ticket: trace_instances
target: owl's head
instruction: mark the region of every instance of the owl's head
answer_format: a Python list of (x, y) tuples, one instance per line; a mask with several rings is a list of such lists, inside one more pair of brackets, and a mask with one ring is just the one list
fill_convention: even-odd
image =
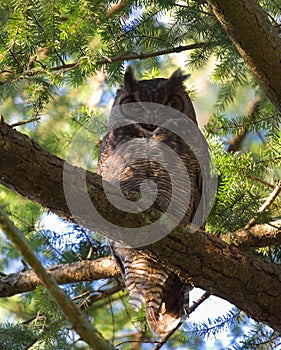
[(131, 103), (140, 102), (149, 102), (169, 106), (183, 113), (196, 123), (196, 118), (194, 109), (191, 101), (184, 87), (183, 82), (191, 75), (182, 73), (181, 69), (177, 69), (168, 79), (161, 78), (146, 80), (137, 80), (131, 66), (127, 67), (124, 77), (124, 85), (117, 91), (117, 95), (114, 102), (114, 106)]

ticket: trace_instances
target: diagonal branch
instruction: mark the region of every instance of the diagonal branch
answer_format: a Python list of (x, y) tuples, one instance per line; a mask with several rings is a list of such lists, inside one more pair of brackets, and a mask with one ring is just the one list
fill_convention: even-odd
[[(122, 62), (126, 61), (140, 59), (138, 60), (143, 60), (149, 58), (156, 57), (168, 54), (175, 53), (179, 53), (185, 51), (202, 48), (207, 44), (204, 43), (193, 43), (195, 44), (183, 45), (179, 46), (152, 52), (140, 53), (135, 53), (126, 55), (122, 55), (110, 57), (105, 57), (96, 61), (96, 65), (101, 65), (111, 63)], [(70, 63), (50, 68), (50, 71), (69, 70), (78, 67), (80, 64), (81, 60), (87, 57), (82, 57), (76, 62)]]
[[(236, 152), (240, 150), (242, 143), (247, 135), (248, 131), (246, 127), (242, 127), (242, 128), (238, 130), (237, 135), (228, 141), (229, 146), (228, 148), (228, 152)], [(260, 107), (260, 97), (256, 96), (250, 103), (248, 107), (246, 112), (248, 120), (249, 119), (253, 119), (258, 111)]]
[(8, 217), (4, 211), (0, 206), (0, 227), (7, 237), (21, 254), (27, 263), (31, 266), (53, 298), (75, 330), (81, 337), (85, 341), (90, 345), (93, 350), (112, 350), (113, 346), (104, 339), (102, 335), (89, 321), (81, 311), (59, 287), (52, 276), (49, 275), (43, 266), (27, 243), (23, 235)]
[(110, 57), (106, 57), (103, 59), (98, 60), (96, 63), (99, 64), (104, 64), (117, 62), (121, 62), (138, 59), (142, 60), (144, 59), (161, 56), (164, 55), (174, 53), (179, 53), (185, 51), (201, 48), (202, 48), (207, 45), (204, 43), (195, 43), (193, 44), (186, 45), (182, 45), (172, 48), (168, 49), (164, 49), (159, 51), (144, 53), (137, 53), (126, 55)]
[[(279, 180), (276, 185), (275, 187), (269, 196), (265, 201), (261, 207), (259, 208), (258, 213), (261, 213), (267, 210), (273, 203), (281, 192), (281, 180)], [(245, 225), (244, 229), (246, 230), (250, 228), (254, 225), (256, 221), (256, 217), (254, 217)]]
[[(229, 301), (234, 304), (256, 320), (267, 324), (281, 332), (281, 268), (272, 263), (267, 263), (257, 257), (248, 256), (240, 251), (234, 246), (230, 246), (217, 237), (201, 232), (190, 233), (186, 228), (178, 227), (163, 239), (145, 248), (144, 252), (161, 262), (170, 269), (179, 275), (182, 280), (197, 286)], [(82, 202), (76, 203), (82, 192), (87, 195), (96, 209), (105, 219), (119, 227), (138, 227), (147, 225), (146, 218), (141, 214), (123, 212), (109, 204), (104, 192), (100, 175), (86, 172), (87, 185), (73, 186), (71, 193), (72, 200), (81, 209), (79, 217), (74, 215), (69, 209), (65, 196), (63, 183), (64, 164), (67, 164), (66, 170), (69, 178), (76, 179), (80, 177), (85, 178), (85, 171), (69, 164), (45, 151), (35, 142), (24, 135), (11, 128), (2, 121), (0, 125), (0, 183), (69, 220), (96, 231), (101, 233), (101, 228), (93, 219), (92, 208)], [(111, 232), (102, 232), (109, 235)]]

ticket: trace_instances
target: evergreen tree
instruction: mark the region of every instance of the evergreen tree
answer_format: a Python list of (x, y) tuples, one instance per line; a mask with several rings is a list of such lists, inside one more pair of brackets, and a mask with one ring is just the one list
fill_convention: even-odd
[[(2, 0), (0, 4), (0, 99), (0, 200), (0, 227), (2, 231), (0, 250), (0, 292), (3, 315), (0, 326), (0, 349), (161, 349), (203, 349), (209, 336), (217, 339), (214, 346), (219, 349), (227, 346), (219, 341), (222, 330), (228, 332), (228, 349), (278, 349), (281, 343), (280, 254), (281, 130), (281, 47), (280, 30), (281, 0), (187, 1), (149, 1), (41, 0)], [(206, 232), (188, 233), (182, 243), (189, 248), (184, 260), (176, 250), (172, 261), (160, 254), (166, 240), (151, 248), (152, 252), (173, 270), (181, 268), (178, 276), (207, 291), (191, 306), (190, 315), (180, 329), (162, 338), (152, 335), (146, 324), (144, 311), (135, 314), (127, 304), (127, 293), (105, 239), (89, 216), (73, 217), (67, 205), (63, 185), (64, 160), (71, 162), (68, 170), (79, 176), (79, 169), (73, 167), (87, 154), (87, 182), (89, 193), (100, 213), (116, 224), (122, 220), (132, 224), (132, 218), (123, 216), (113, 207), (109, 207), (101, 189), (100, 179), (95, 173), (100, 142), (106, 130), (106, 117), (116, 88), (122, 81), (126, 63), (133, 64), (140, 78), (168, 76), (180, 63), (183, 69), (192, 73), (192, 83), (198, 77), (207, 75), (210, 88), (202, 101), (207, 104), (217, 91), (217, 99), (212, 101), (213, 109), (203, 111), (209, 117), (203, 131), (209, 145), (219, 181), (214, 203), (206, 225)], [(213, 294), (227, 300), (236, 306), (216, 317), (209, 313), (205, 321), (192, 323), (192, 316)], [(195, 104), (201, 97), (199, 92), (191, 91)], [(45, 223), (56, 214), (51, 227)], [(52, 276), (65, 293), (61, 294)], [(47, 276), (40, 261), (49, 272)], [(75, 158), (72, 150), (75, 139)]]

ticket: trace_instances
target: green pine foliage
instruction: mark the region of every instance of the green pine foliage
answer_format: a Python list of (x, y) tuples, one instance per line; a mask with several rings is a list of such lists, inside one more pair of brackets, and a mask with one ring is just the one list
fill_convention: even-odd
[(30, 348), (37, 339), (39, 332), (32, 328), (23, 324), (17, 323), (8, 323), (8, 322), (0, 325), (0, 348), (8, 350), (21, 350), (25, 349)]
[(260, 350), (264, 350), (279, 349), (281, 342), (279, 334), (274, 331), (268, 327), (264, 325), (258, 323), (254, 323), (250, 332), (241, 339), (229, 348), (229, 350), (250, 350), (255, 349)]
[[(181, 52), (184, 46), (195, 44), (195, 49), (184, 51), (182, 65), (195, 75), (208, 70), (209, 82), (217, 91), (217, 100), (213, 102), (215, 110), (204, 130), (218, 180), (218, 186), (212, 209), (206, 227), (209, 233), (218, 235), (233, 234), (255, 216), (257, 224), (280, 219), (280, 198), (265, 212), (256, 214), (273, 189), (258, 180), (262, 179), (274, 185), (281, 175), (281, 118), (263, 92), (239, 54), (219, 24), (205, 1), (176, 2), (172, 0), (131, 1), (58, 0), (54, 1), (34, 0), (1, 0), (0, 5), (0, 112), (9, 124), (25, 121), (31, 121), (19, 128), (50, 152), (66, 160), (75, 152), (77, 164), (96, 172), (96, 163), (101, 140), (106, 131), (106, 121), (111, 101), (117, 85), (122, 82), (125, 64), (134, 64), (140, 77), (147, 79), (163, 76), (178, 64), (166, 52)], [(105, 239), (76, 225), (68, 225), (61, 233), (55, 228), (41, 228), (41, 222), (48, 212), (6, 188), (0, 186), (0, 200), (10, 217), (24, 234), (29, 243), (46, 267), (87, 259), (95, 259), (110, 255), (110, 249)], [(0, 304), (6, 307), (12, 319), (9, 323), (2, 319), (0, 326), (0, 349), (89, 349), (73, 331), (45, 289), (39, 286), (35, 291), (21, 295), (17, 299), (3, 300)], [(91, 304), (88, 300), (89, 295), (97, 295), (113, 287), (119, 281), (109, 280), (73, 284), (63, 287), (85, 309), (103, 335), (121, 349), (131, 349), (136, 330), (144, 334), (137, 341), (151, 347), (155, 340), (147, 327), (144, 309), (136, 315), (128, 306), (126, 291), (120, 291)], [(187, 320), (165, 345), (166, 350), (187, 346), (191, 349), (203, 349), (206, 339), (219, 336), (224, 330), (230, 334), (231, 342), (228, 349), (279, 349), (280, 335), (265, 326), (251, 321), (240, 311), (235, 309), (219, 317), (193, 325)], [(1, 236), (0, 253), (0, 270), (4, 273), (16, 272), (25, 268), (18, 253), (6, 239)], [(92, 110), (86, 103), (93, 78), (102, 69), (106, 74), (106, 85), (102, 84), (102, 98), (97, 109)], [(272, 23), (280, 28), (281, 0), (259, 0)], [(235, 113), (235, 103), (255, 96), (260, 98), (259, 108), (254, 115)], [(280, 265), (281, 248), (273, 246), (251, 252)], [(244, 131), (246, 135), (238, 152), (228, 152), (230, 141)], [(86, 153), (88, 161), (80, 163)]]
[(222, 316), (213, 319), (209, 318), (206, 322), (197, 323), (195, 324), (187, 325), (186, 330), (187, 334), (193, 337), (203, 337), (207, 338), (214, 337), (218, 336), (220, 332), (224, 332), (226, 329), (235, 332), (241, 332), (241, 328), (238, 327), (238, 325), (244, 323), (246, 318), (244, 314), (240, 311), (234, 308)]
[[(274, 173), (274, 167), (278, 162), (279, 154), (272, 157), (264, 158), (251, 152), (239, 153), (233, 153), (227, 152), (225, 145), (220, 138), (212, 136), (208, 138), (216, 173), (218, 176), (218, 187), (214, 205), (211, 213), (208, 219), (208, 230), (213, 233), (221, 234), (229, 232), (234, 232), (245, 225), (251, 218), (256, 216), (258, 210), (264, 202), (264, 198), (269, 195), (272, 190), (271, 188), (267, 188), (262, 184), (255, 180), (256, 177), (267, 178), (270, 182), (277, 178), (277, 173)], [(277, 214), (273, 207), (271, 216), (270, 212), (262, 213), (257, 217), (257, 223), (267, 222)], [(266, 147), (265, 154), (269, 146), (275, 148), (276, 143), (271, 143), (271, 145)]]

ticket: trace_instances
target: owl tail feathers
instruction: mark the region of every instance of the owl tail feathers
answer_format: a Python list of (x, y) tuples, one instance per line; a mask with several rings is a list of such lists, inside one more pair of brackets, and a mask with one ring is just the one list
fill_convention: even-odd
[(175, 329), (183, 318), (188, 315), (189, 299), (189, 292), (192, 288), (192, 287), (181, 282), (177, 276), (173, 274), (170, 274), (163, 285), (159, 285), (149, 282), (143, 284), (143, 289), (136, 288), (135, 284), (128, 285), (129, 295), (129, 303), (134, 310), (138, 312), (144, 303), (146, 309), (146, 317), (148, 324), (152, 331), (162, 336)]
[[(166, 305), (162, 302), (159, 308), (154, 302), (146, 302), (146, 318), (150, 328), (154, 332), (160, 335), (165, 334), (176, 328), (180, 321), (184, 313), (182, 310), (166, 310)], [(145, 300), (144, 296), (140, 293), (136, 293), (132, 292), (129, 298), (129, 304), (134, 310), (138, 312), (141, 308)], [(178, 309), (178, 305), (176, 308)]]
[(188, 315), (187, 313), (189, 301), (189, 292), (192, 288), (192, 287), (185, 285), (178, 281), (180, 283), (178, 285), (174, 285), (174, 288), (170, 290), (170, 292), (162, 301), (159, 307), (148, 302), (146, 305), (146, 318), (151, 330), (158, 334), (162, 336), (171, 331), (175, 329), (184, 318)]
[(181, 320), (182, 316), (183, 315), (176, 315), (170, 314), (165, 312), (163, 313), (160, 311), (151, 306), (147, 306), (146, 309), (146, 318), (148, 323), (151, 330), (159, 335), (164, 335), (169, 332), (175, 329), (178, 325)]

